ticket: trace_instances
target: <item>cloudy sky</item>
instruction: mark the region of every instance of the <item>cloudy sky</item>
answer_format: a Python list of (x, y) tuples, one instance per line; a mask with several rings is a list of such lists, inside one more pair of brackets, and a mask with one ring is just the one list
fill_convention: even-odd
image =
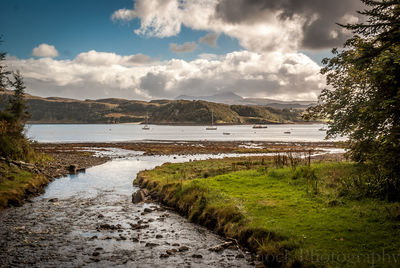
[(55, 96), (87, 99), (114, 97), (145, 100), (175, 97), (182, 94), (198, 96), (227, 92), (234, 92), (244, 97), (273, 98), (283, 100), (315, 100), (325, 84), (324, 78), (319, 73), (321, 59), (329, 54), (332, 47), (340, 47), (349, 34), (334, 23), (353, 23), (359, 20), (355, 11), (363, 8), (359, 0), (339, 0), (333, 1), (313, 0), (109, 0), (0, 0), (0, 32), (4, 41), (0, 49), (8, 53), (6, 65), (10, 68), (19, 69), (23, 74), (30, 94), (42, 96)]

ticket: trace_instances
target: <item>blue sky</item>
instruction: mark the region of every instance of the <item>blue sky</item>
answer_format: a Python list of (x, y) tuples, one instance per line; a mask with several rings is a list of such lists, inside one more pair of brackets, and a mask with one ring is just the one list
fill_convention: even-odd
[(198, 31), (183, 27), (179, 35), (167, 38), (145, 37), (134, 34), (133, 30), (140, 27), (140, 19), (127, 22), (113, 22), (110, 18), (113, 12), (122, 8), (133, 8), (133, 0), (70, 0), (66, 1), (54, 0), (1, 0), (0, 7), (0, 32), (3, 36), (4, 43), (1, 49), (18, 58), (27, 58), (32, 57), (32, 50), (40, 44), (45, 43), (55, 46), (59, 53), (58, 59), (70, 59), (76, 57), (79, 53), (91, 50), (116, 53), (120, 55), (127, 55), (141, 53), (154, 57), (162, 57), (162, 59), (181, 58), (188, 60), (194, 59), (198, 54), (205, 53), (222, 54), (241, 49), (236, 39), (224, 35), (220, 36), (217, 48), (201, 44), (194, 52), (177, 55), (169, 50), (169, 44), (196, 41), (207, 33), (207, 31)]
[[(325, 85), (325, 78), (319, 73), (321, 59), (330, 55), (331, 48), (341, 46), (349, 34), (338, 27), (335, 22), (348, 23), (357, 22), (359, 18), (355, 11), (360, 8), (360, 0), (340, 0), (332, 1), (308, 0), (289, 2), (277, 0), (247, 1), (243, 0), (51, 0), (0, 0), (0, 32), (4, 41), (0, 49), (8, 53), (6, 64), (11, 69), (19, 69), (24, 76), (28, 93), (41, 96), (57, 96), (83, 99), (113, 97), (147, 100), (161, 98), (173, 98), (179, 95), (209, 95), (225, 92), (233, 92), (244, 97), (271, 98), (282, 100), (315, 100)], [(292, 14), (285, 17), (281, 14)]]

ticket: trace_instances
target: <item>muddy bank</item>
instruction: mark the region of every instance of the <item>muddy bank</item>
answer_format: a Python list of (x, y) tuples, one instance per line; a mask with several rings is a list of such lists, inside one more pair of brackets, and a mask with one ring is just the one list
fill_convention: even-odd
[[(36, 167), (40, 173), (51, 179), (64, 176), (68, 174), (83, 171), (88, 168), (94, 166), (102, 164), (110, 160), (110, 158), (105, 156), (98, 156), (91, 152), (86, 151), (81, 148), (68, 147), (68, 150), (51, 150), (45, 149), (40, 146), (35, 146), (35, 150), (39, 152), (45, 153), (46, 155), (51, 156), (49, 160), (42, 163), (36, 164)], [(76, 169), (75, 172), (71, 166), (75, 166)]]
[[(64, 176), (71, 173), (84, 172), (87, 168), (104, 163), (110, 159), (107, 157), (99, 157), (90, 152), (84, 152), (77, 150), (70, 150), (67, 152), (48, 152), (43, 156), (41, 160), (34, 164), (21, 161), (10, 160), (5, 158), (0, 158), (0, 186), (2, 186), (0, 202), (0, 213), (5, 207), (16, 206), (20, 206), (34, 197), (43, 193), (46, 186), (56, 178)], [(39, 149), (38, 152), (44, 152)]]
[(336, 142), (252, 142), (232, 141), (226, 142), (204, 141), (158, 141), (150, 141), (146, 142), (124, 142), (102, 143), (40, 143), (35, 146), (40, 150), (47, 153), (65, 152), (72, 150), (85, 150), (88, 148), (118, 148), (136, 151), (142, 151), (147, 155), (167, 155), (176, 154), (180, 155), (203, 154), (239, 153), (257, 153), (280, 152), (305, 152), (319, 148), (342, 148), (344, 144)]

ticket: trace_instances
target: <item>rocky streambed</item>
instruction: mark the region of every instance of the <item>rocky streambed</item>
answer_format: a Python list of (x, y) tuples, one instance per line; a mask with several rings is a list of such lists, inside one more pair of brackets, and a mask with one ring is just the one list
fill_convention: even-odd
[(139, 153), (125, 150), (110, 150), (104, 154), (114, 159), (101, 165), (88, 169), (85, 173), (70, 175), (53, 181), (47, 188), (45, 194), (20, 207), (6, 209), (0, 215), (0, 267), (176, 267), (246, 267), (255, 265), (254, 256), (240, 248), (233, 242), (225, 240), (202, 227), (192, 224), (177, 214), (151, 202), (144, 202), (137, 204), (131, 203), (131, 193), (137, 189), (132, 187), (132, 182), (138, 171), (168, 162), (186, 161), (210, 157), (206, 155), (198, 156), (144, 156)]

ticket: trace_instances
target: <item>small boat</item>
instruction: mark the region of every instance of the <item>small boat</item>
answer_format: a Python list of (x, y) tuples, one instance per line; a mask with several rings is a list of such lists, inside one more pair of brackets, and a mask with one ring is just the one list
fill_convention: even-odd
[(211, 113), (212, 116), (211, 125), (212, 126), (206, 127), (206, 130), (217, 130), (217, 127), (215, 126), (214, 125), (213, 119), (214, 121), (213, 115), (213, 111), (211, 111), (212, 115)]
[(264, 125), (255, 125), (251, 128), (257, 129), (268, 128), (268, 126)]
[(291, 134), (291, 132), (289, 131), (286, 131), (282, 133), (286, 134)]
[(223, 135), (231, 135), (231, 133), (227, 132), (223, 132)]
[(326, 126), (321, 126), (323, 127), (319, 128), (319, 131), (326, 131), (328, 130), (324, 127)]
[(148, 113), (146, 113), (146, 122), (145, 126), (142, 127), (142, 130), (150, 130), (150, 127), (148, 125)]

